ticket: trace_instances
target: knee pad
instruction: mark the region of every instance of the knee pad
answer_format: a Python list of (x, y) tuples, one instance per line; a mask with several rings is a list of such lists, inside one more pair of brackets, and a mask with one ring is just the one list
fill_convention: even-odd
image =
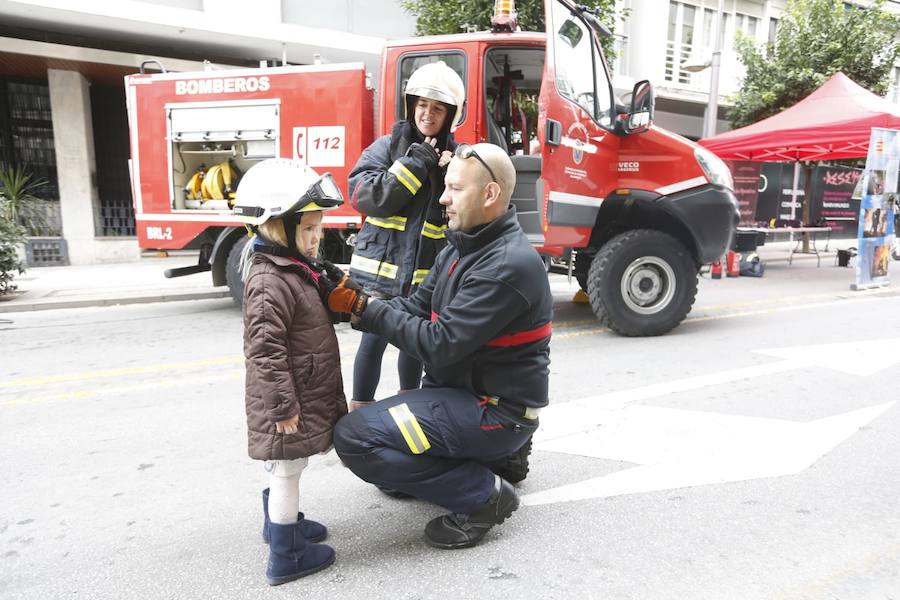
[(265, 469), (272, 477), (289, 478), (299, 476), (308, 463), (308, 458), (300, 458), (292, 460), (273, 460), (265, 462)]

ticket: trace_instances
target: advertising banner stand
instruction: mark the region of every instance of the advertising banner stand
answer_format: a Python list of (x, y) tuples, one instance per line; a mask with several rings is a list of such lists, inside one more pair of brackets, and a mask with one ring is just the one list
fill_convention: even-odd
[(900, 169), (900, 130), (872, 128), (863, 181), (863, 188), (858, 229), (858, 254), (856, 266), (856, 281), (850, 286), (852, 291), (889, 286), (888, 272), (891, 258), (891, 244), (894, 233), (894, 214), (900, 193), (900, 181), (897, 176)]

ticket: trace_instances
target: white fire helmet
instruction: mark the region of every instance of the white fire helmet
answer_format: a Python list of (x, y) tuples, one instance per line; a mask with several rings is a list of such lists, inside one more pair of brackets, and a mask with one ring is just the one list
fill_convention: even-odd
[(405, 90), (406, 100), (406, 119), (412, 119), (416, 98), (423, 97), (436, 100), (455, 108), (451, 115), (451, 123), (449, 131), (454, 132), (461, 122), (463, 117), (463, 109), (466, 97), (464, 84), (459, 75), (443, 61), (436, 61), (422, 66), (415, 70), (408, 79)]
[(290, 214), (321, 210), (329, 210), (340, 206), (344, 201), (340, 190), (329, 173), (319, 176), (313, 169), (298, 161), (285, 158), (274, 158), (262, 161), (253, 166), (243, 175), (237, 188), (233, 210), (233, 214), (243, 223), (253, 226), (258, 226), (273, 218), (278, 218)]

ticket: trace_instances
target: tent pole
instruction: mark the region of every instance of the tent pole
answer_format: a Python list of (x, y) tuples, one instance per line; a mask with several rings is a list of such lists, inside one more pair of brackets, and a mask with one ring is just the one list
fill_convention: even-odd
[[(791, 219), (796, 220), (796, 209), (797, 199), (799, 192), (798, 188), (799, 184), (800, 162), (801, 161), (797, 160), (794, 163), (794, 168), (792, 190), (791, 213)], [(794, 241), (793, 231), (790, 235), (790, 242)]]
[[(811, 210), (812, 198), (813, 176), (815, 170), (815, 166), (812, 162), (808, 162), (805, 169), (806, 173), (806, 181), (803, 202), (802, 221), (802, 225), (805, 226), (811, 223)], [(802, 252), (807, 253), (809, 252), (810, 233), (803, 233), (803, 241)]]

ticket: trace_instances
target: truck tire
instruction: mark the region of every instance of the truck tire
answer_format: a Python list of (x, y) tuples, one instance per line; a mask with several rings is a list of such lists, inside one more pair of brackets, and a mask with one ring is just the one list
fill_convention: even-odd
[(244, 247), (251, 239), (246, 236), (242, 236), (236, 241), (228, 252), (226, 268), (226, 282), (231, 296), (235, 303), (240, 306), (243, 300), (244, 284), (241, 278), (240, 268), (241, 264), (241, 257)]
[(595, 255), (584, 251), (576, 251), (574, 263), (574, 275), (580, 287), (584, 292), (588, 292), (588, 275), (591, 263)]
[(654, 336), (666, 333), (681, 323), (690, 311), (696, 296), (698, 273), (696, 265), (688, 250), (674, 237), (656, 230), (639, 229), (625, 232), (609, 240), (594, 257), (588, 275), (587, 283), (591, 306), (596, 316), (612, 330), (624, 336)]

